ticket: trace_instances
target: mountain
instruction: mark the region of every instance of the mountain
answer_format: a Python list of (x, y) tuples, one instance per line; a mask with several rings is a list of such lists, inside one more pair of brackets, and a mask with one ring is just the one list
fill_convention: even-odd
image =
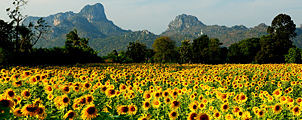
[(183, 15), (176, 16), (176, 18), (169, 23), (167, 30), (162, 33), (161, 36), (168, 36), (175, 40), (177, 45), (180, 45), (181, 41), (185, 39), (193, 40), (201, 35), (205, 34), (209, 36), (211, 38), (218, 38), (223, 44), (223, 46), (230, 46), (231, 44), (247, 38), (255, 37), (259, 37), (263, 35), (267, 35), (266, 30), (268, 26), (264, 24), (263, 23), (258, 25), (253, 28), (246, 28), (248, 27), (242, 25), (238, 25), (231, 27), (222, 26), (214, 25), (206, 25), (197, 19), (197, 17), (191, 15), (181, 14)]
[[(124, 30), (114, 24), (112, 21), (108, 20), (105, 14), (104, 8), (102, 4), (98, 3), (94, 5), (87, 5), (78, 13), (74, 13), (70, 11), (68, 12), (63, 13), (59, 13), (45, 17), (42, 17), (51, 27), (50, 33), (46, 36), (43, 38), (48, 38), (44, 40), (40, 40), (35, 46), (36, 47), (44, 47), (48, 48), (60, 46), (63, 46), (66, 39), (65, 37), (68, 32), (74, 29), (77, 29), (80, 37), (89, 38), (106, 38), (112, 36), (116, 36), (131, 32), (133, 31), (128, 30)], [(27, 25), (30, 21), (31, 22), (35, 23), (40, 17), (30, 17), (32, 16), (28, 17), (24, 20), (23, 24)]]
[[(267, 35), (266, 31), (268, 26), (262, 23), (252, 28), (248, 28), (242, 25), (237, 25), (230, 27), (214, 25), (207, 25), (203, 23), (196, 17), (192, 15), (181, 14), (175, 17), (175, 19), (170, 22), (166, 30), (159, 35), (156, 35), (146, 30), (137, 31), (125, 30), (122, 29), (116, 25), (111, 21), (107, 19), (104, 9), (103, 5), (99, 3), (92, 5), (87, 5), (81, 9), (80, 13), (75, 13), (71, 11), (63, 13), (59, 13), (42, 18), (51, 26), (50, 33), (43, 38), (47, 39), (42, 39), (33, 47), (41, 47), (45, 48), (60, 47), (64, 46), (64, 43), (66, 39), (66, 34), (70, 31), (77, 29), (80, 37), (85, 38), (89, 38), (89, 44), (94, 50), (100, 51), (99, 55), (101, 56), (106, 55), (116, 49), (117, 51), (122, 50), (126, 51), (129, 44), (129, 42), (139, 41), (146, 44), (150, 49), (155, 39), (161, 36), (169, 36), (171, 39), (176, 41), (176, 45), (179, 46), (181, 43), (181, 41), (187, 39), (192, 41), (194, 39), (204, 34), (208, 35), (211, 38), (217, 38), (224, 44), (221, 46), (229, 46), (232, 44), (241, 40), (253, 37), (259, 37), (263, 35)], [(302, 49), (302, 27), (296, 29), (298, 36), (293, 39), (293, 43)], [(40, 17), (28, 17), (24, 20), (23, 24), (27, 25), (31, 22), (35, 23)]]
[(153, 43), (154, 43), (154, 40), (160, 36), (158, 35), (156, 35), (146, 30), (141, 30), (143, 31), (137, 31), (131, 32), (121, 35), (117, 36), (113, 36), (101, 39), (95, 38), (97, 39), (92, 39), (89, 44), (91, 47), (101, 52), (98, 54), (102, 56), (106, 55), (114, 50), (121, 51), (119, 50), (123, 50), (126, 51), (129, 44), (129, 42), (133, 42), (138, 41), (144, 43), (149, 48), (151, 48)]

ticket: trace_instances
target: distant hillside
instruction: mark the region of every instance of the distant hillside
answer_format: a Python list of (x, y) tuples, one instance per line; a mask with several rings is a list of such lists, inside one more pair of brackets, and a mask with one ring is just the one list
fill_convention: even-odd
[(129, 42), (133, 42), (138, 41), (144, 43), (149, 48), (151, 48), (153, 43), (155, 39), (159, 37), (159, 36), (152, 33), (146, 30), (144, 30), (140, 31), (130, 32), (123, 35), (107, 37), (108, 38), (96, 38), (91, 40), (89, 44), (92, 48), (100, 51), (99, 55), (104, 56), (102, 55), (106, 55), (114, 50), (114, 49), (118, 51), (122, 50), (126, 51), (129, 44)]
[[(117, 51), (122, 50), (126, 50), (129, 42), (138, 41), (145, 43), (147, 47), (151, 48), (154, 40), (160, 36), (168, 36), (172, 39), (176, 41), (176, 45), (179, 46), (182, 40), (189, 39), (187, 40), (192, 40), (204, 34), (208, 35), (211, 38), (218, 38), (224, 44), (221, 46), (229, 46), (234, 43), (247, 38), (255, 37), (259, 37), (263, 35), (267, 35), (266, 31), (268, 26), (262, 23), (252, 28), (248, 28), (242, 25), (236, 25), (232, 27), (221, 26), (215, 25), (206, 25), (200, 21), (197, 17), (190, 15), (183, 14), (175, 17), (169, 24), (166, 31), (159, 35), (155, 35), (147, 30), (138, 31), (124, 30), (117, 26), (112, 21), (108, 20), (105, 14), (103, 5), (99, 3), (92, 5), (87, 5), (78, 13), (71, 12), (59, 13), (42, 18), (51, 26), (50, 34), (47, 35), (45, 40), (41, 40), (33, 47), (41, 47), (45, 48), (60, 47), (64, 46), (64, 43), (66, 39), (66, 34), (73, 29), (77, 29), (80, 37), (85, 38), (90, 38), (89, 45), (96, 50), (101, 52), (99, 54), (100, 56), (106, 55), (116, 49)], [(302, 28), (297, 28), (296, 33), (297, 31), (298, 36), (293, 39), (293, 43), (302, 49)], [(35, 23), (40, 17), (29, 17), (24, 20), (23, 24), (27, 24), (31, 22)]]
[[(94, 5), (87, 5), (78, 13), (69, 12), (61, 13), (54, 14), (47, 17), (43, 17), (43, 18), (51, 27), (50, 34), (44, 38), (48, 39), (39, 41), (35, 47), (45, 47), (47, 48), (59, 46), (64, 46), (65, 36), (70, 30), (77, 29), (80, 37), (85, 37), (85, 38), (89, 37), (90, 39), (99, 38), (104, 38), (112, 36), (116, 36), (131, 32), (131, 31), (122, 29), (117, 26), (111, 21), (107, 19), (105, 14), (103, 5), (99, 3), (98, 3)], [(27, 24), (31, 22), (35, 23), (40, 17), (29, 17), (24, 20), (23, 24)]]
[(214, 25), (205, 25), (194, 16), (184, 14), (177, 16), (173, 21), (172, 20), (168, 26), (167, 30), (162, 33), (161, 36), (169, 36), (174, 39), (178, 43), (176, 44), (180, 44), (180, 41), (184, 39), (184, 38), (192, 40), (203, 34), (205, 34), (212, 38), (219, 38), (219, 39), (223, 44), (223, 46), (228, 46), (234, 43), (247, 38), (254, 37), (259, 37), (263, 35), (267, 35), (266, 30), (268, 26), (264, 24), (258, 24), (260, 25), (253, 27), (255, 28), (248, 28), (242, 25), (238, 25), (231, 27), (222, 26)]

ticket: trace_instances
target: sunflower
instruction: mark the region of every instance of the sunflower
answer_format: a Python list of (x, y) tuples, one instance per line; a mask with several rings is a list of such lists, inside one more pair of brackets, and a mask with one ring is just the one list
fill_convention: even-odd
[(161, 104), (161, 103), (158, 99), (154, 99), (152, 102), (152, 107), (155, 108), (159, 108)]
[(29, 90), (27, 89), (26, 89), (21, 92), (21, 96), (25, 99), (29, 99), (31, 95)]
[(119, 89), (120, 91), (124, 91), (128, 88), (127, 87), (126, 85), (122, 83), (123, 84), (120, 84)]
[(301, 110), (300, 110), (299, 106), (294, 106), (292, 109), (292, 111), (293, 115), (298, 116), (301, 114)]
[(112, 98), (116, 96), (116, 92), (115, 89), (111, 88), (110, 88), (106, 90), (105, 93), (108, 98)]
[(195, 120), (198, 114), (194, 112), (190, 112), (188, 115), (187, 120)]
[(282, 110), (282, 106), (280, 104), (276, 104), (273, 108), (273, 113), (275, 114), (279, 114)]
[(62, 109), (68, 106), (70, 102), (70, 98), (66, 95), (62, 95), (64, 96), (60, 96), (56, 98), (55, 98), (54, 102), (56, 103), (57, 108)]
[(45, 91), (48, 95), (49, 94), (53, 92), (53, 90), (52, 86), (48, 85), (46, 85), (45, 87)]
[(226, 114), (225, 116), (225, 120), (233, 120), (233, 115), (231, 114)]
[(63, 87), (61, 88), (63, 93), (66, 94), (68, 94), (70, 91), (70, 89), (68, 85), (63, 85), (65, 86), (61, 86)]
[(86, 96), (86, 101), (88, 104), (93, 103), (94, 98), (93, 95), (86, 95), (85, 98)]
[(24, 116), (26, 116), (30, 115), (32, 117), (36, 115), (36, 111), (38, 108), (39, 107), (33, 104), (27, 104), (23, 106), (21, 110), (21, 112), (22, 112)]
[(47, 98), (48, 100), (52, 100), (54, 98), (53, 94), (48, 94)]
[(15, 108), (17, 109), (14, 109), (13, 113), (14, 115), (19, 117), (23, 116), (23, 114), (20, 108)]
[(40, 119), (45, 119), (45, 118), (47, 114), (45, 112), (45, 106), (41, 105), (39, 105), (35, 112), (36, 112), (36, 117), (38, 117)]
[(178, 115), (178, 113), (174, 110), (170, 112), (169, 115), (170, 120), (174, 120), (177, 119)]
[(74, 86), (73, 89), (75, 92), (79, 92), (80, 91), (80, 87), (78, 86)]
[(194, 118), (197, 120), (211, 120), (210, 116), (206, 113), (201, 113), (197, 115), (198, 116)]
[(119, 115), (123, 114), (121, 115), (126, 114), (129, 112), (129, 107), (126, 105), (119, 105), (117, 108), (117, 112)]
[(176, 109), (180, 106), (181, 102), (176, 100), (172, 100), (174, 101), (171, 101), (171, 105), (169, 106), (173, 109)]
[(248, 98), (247, 97), (242, 91), (239, 95), (239, 101), (242, 103), (246, 102)]
[(189, 109), (194, 112), (197, 110), (198, 106), (198, 102), (196, 101), (194, 101), (189, 104)]
[(90, 89), (92, 85), (90, 84), (92, 83), (86, 82), (84, 83), (83, 84), (83, 88), (86, 90)]
[(73, 120), (76, 116), (76, 112), (72, 111), (74, 110), (70, 110), (62, 117), (65, 119)]
[(14, 106), (14, 101), (10, 99), (6, 99), (5, 97), (5, 99), (1, 97), (0, 98), (0, 105), (1, 107), (0, 108), (13, 108)]
[(95, 105), (90, 105), (86, 107), (82, 110), (81, 114), (82, 112), (82, 117), (81, 115), (82, 119), (88, 119), (89, 120), (96, 117), (98, 112), (97, 107), (96, 109)]
[(101, 85), (100, 88), (101, 88), (101, 92), (106, 93), (104, 92), (108, 89), (107, 85)]
[(138, 109), (136, 105), (131, 104), (131, 105), (128, 106), (129, 110), (129, 112), (128, 110), (129, 115), (135, 115)]
[(153, 94), (156, 99), (160, 99), (162, 96), (162, 92), (160, 91), (158, 91), (154, 93)]
[(220, 119), (221, 115), (221, 113), (217, 111), (215, 112), (214, 113), (214, 118), (216, 119)]
[(20, 87), (22, 85), (22, 81), (20, 80), (16, 81), (14, 81), (13, 84), (13, 86), (18, 87)]
[(265, 112), (264, 110), (259, 110), (256, 115), (257, 115), (258, 118), (260, 118), (264, 116)]
[(15, 92), (10, 88), (6, 90), (4, 94), (4, 96), (10, 99), (13, 99), (15, 95)]
[(282, 91), (279, 89), (277, 89), (273, 91), (273, 95), (275, 98), (279, 98), (282, 94)]
[(165, 103), (168, 104), (171, 102), (171, 98), (170, 97), (166, 97), (164, 100)]
[(145, 91), (143, 95), (143, 97), (146, 101), (147, 100), (151, 99), (152, 95), (151, 97), (151, 92), (149, 91)]
[(221, 109), (223, 112), (227, 112), (229, 108), (229, 107), (228, 103), (223, 104), (221, 105)]
[(144, 101), (142, 105), (143, 105), (143, 109), (146, 110), (148, 110), (151, 106), (150, 102), (148, 101)]
[(251, 116), (249, 111), (245, 111), (244, 113), (243, 111), (242, 119), (245, 120), (251, 120), (252, 116)]

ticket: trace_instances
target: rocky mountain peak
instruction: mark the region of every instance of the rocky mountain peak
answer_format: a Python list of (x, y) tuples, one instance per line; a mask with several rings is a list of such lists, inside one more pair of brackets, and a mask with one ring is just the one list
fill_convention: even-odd
[(98, 3), (97, 3), (93, 5), (87, 5), (80, 11), (79, 15), (84, 16), (82, 17), (87, 18), (88, 21), (91, 22), (105, 21), (109, 21), (108, 20), (106, 17), (104, 10), (104, 6), (102, 4)]
[(183, 14), (181, 15), (176, 16), (176, 18), (174, 20), (169, 23), (167, 31), (172, 30), (181, 30), (185, 28), (188, 28), (196, 26), (205, 26), (202, 22), (197, 19), (197, 17), (190, 15)]

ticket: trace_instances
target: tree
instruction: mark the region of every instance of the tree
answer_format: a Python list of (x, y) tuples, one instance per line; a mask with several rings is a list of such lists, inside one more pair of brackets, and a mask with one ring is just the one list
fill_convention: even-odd
[(291, 47), (293, 48), (290, 48), (288, 53), (289, 54), (285, 55), (285, 62), (290, 63), (301, 63), (302, 62), (301, 57), (301, 49), (300, 49), (296, 47)]
[(74, 31), (70, 31), (67, 35), (66, 33), (66, 37), (65, 46), (68, 48), (75, 47), (83, 49), (83, 50), (92, 52), (92, 54), (97, 54), (97, 51), (95, 51), (90, 47), (88, 46), (89, 38), (81, 38), (78, 36), (77, 29), (72, 30)]
[(191, 47), (192, 48), (189, 40), (183, 40), (182, 42), (181, 40), (181, 45), (182, 46), (178, 47), (178, 51), (180, 56), (180, 63), (190, 63), (192, 58), (192, 51)]
[(174, 58), (176, 57), (176, 53), (175, 48), (176, 48), (175, 43), (176, 42), (170, 39), (170, 38), (166, 36), (162, 36), (162, 37), (157, 38), (154, 42), (152, 46), (153, 47), (155, 52), (154, 59), (155, 62), (163, 63), (170, 62), (174, 62), (176, 61), (172, 61), (177, 59)]
[(13, 4), (15, 7), (14, 9), (8, 8), (5, 10), (7, 11), (9, 16), (12, 20), (12, 23), (15, 24), (16, 24), (15, 31), (16, 48), (16, 49), (18, 52), (20, 48), (19, 35), (19, 30), (20, 32), (19, 28), (21, 24), (20, 24), (22, 20), (23, 20), (27, 17), (21, 14), (21, 12), (22, 7), (23, 7), (29, 2), (26, 0), (14, 0)]
[(293, 38), (298, 35), (295, 33), (296, 27), (296, 26), (293, 21), (289, 15), (284, 14), (280, 14), (274, 18), (271, 24), (272, 25), (268, 27), (267, 32), (271, 35), (276, 36), (281, 39), (289, 39), (289, 40)]
[(207, 35), (203, 35), (193, 40), (192, 47), (192, 62), (197, 63), (202, 63), (206, 62), (204, 60), (203, 53), (202, 53), (204, 49), (208, 47), (210, 41), (208, 36)]
[(243, 40), (237, 43), (232, 44), (229, 48), (229, 50), (227, 54), (228, 60), (229, 62), (234, 63), (251, 63), (253, 62), (256, 55), (261, 49), (260, 42), (260, 38), (250, 38)]
[(211, 38), (207, 47), (203, 49), (202, 54), (204, 62), (205, 63), (216, 64), (221, 62), (219, 61), (222, 61), (220, 57), (221, 56), (220, 53), (221, 55), (221, 50), (219, 46), (223, 44), (219, 41), (220, 40), (216, 38), (212, 38), (212, 40)]
[(256, 58), (258, 62), (263, 63), (283, 63), (285, 59), (284, 58), (285, 55), (288, 54), (289, 49), (294, 46), (292, 43), (291, 39), (297, 35), (295, 32), (296, 27), (290, 16), (285, 14), (280, 14), (274, 18), (271, 24), (272, 25), (268, 27), (267, 33), (268, 31), (269, 35), (265, 37), (261, 37), (260, 41), (261, 47), (261, 49), (257, 54)]
[(137, 41), (135, 42), (129, 42), (129, 45), (127, 47), (126, 56), (133, 60), (133, 62), (138, 63), (146, 61), (147, 57), (147, 49), (146, 45)]
[(0, 20), (0, 48), (2, 48), (8, 50), (12, 50), (14, 48), (12, 39), (13, 35), (13, 27), (12, 23), (8, 23), (2, 20)]

